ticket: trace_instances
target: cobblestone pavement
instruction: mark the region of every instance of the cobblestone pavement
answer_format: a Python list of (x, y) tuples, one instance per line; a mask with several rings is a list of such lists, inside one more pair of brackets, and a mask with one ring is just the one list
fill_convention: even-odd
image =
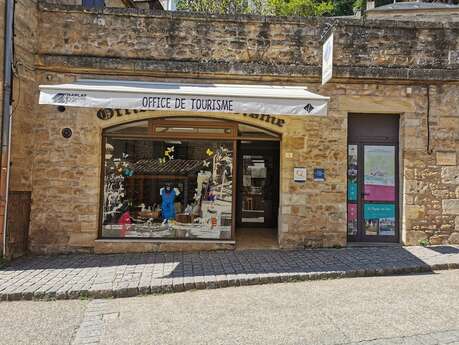
[(162, 293), (198, 289), (304, 280), (326, 279), (345, 277), (399, 274), (445, 269), (459, 268), (459, 246), (436, 246), (428, 248), (418, 247), (378, 247), (308, 250), (260, 250), (204, 252), (153, 253), (135, 254), (42, 256), (19, 259), (0, 271), (0, 300), (55, 299), (71, 299), (83, 297), (103, 298), (108, 297), (127, 297), (141, 294)]

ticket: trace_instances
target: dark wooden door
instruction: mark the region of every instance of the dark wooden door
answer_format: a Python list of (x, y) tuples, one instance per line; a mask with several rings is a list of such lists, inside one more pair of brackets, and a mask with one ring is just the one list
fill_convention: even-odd
[(28, 241), (28, 233), (30, 220), (31, 198), (31, 192), (16, 192), (14, 191), (9, 193), (8, 208), (8, 222), (7, 257), (14, 258), (22, 256), (27, 253)]
[(258, 227), (273, 228), (277, 226), (279, 198), (279, 142), (253, 141), (244, 141), (239, 143), (238, 152), (238, 173), (237, 184), (238, 188), (237, 197), (237, 227)]
[(348, 218), (348, 237), (349, 241), (374, 242), (399, 242), (399, 193), (398, 116), (392, 115), (349, 115), (348, 164), (347, 176), (348, 182), (347, 204)]

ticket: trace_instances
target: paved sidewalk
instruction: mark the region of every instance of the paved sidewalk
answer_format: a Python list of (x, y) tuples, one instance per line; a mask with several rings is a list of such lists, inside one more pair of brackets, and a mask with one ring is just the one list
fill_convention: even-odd
[(55, 299), (73, 299), (83, 297), (101, 298), (110, 297), (128, 297), (142, 294), (176, 292), (188, 290), (303, 280), (328, 279), (346, 277), (401, 274), (459, 268), (459, 246), (436, 246), (428, 248), (418, 247), (377, 247), (283, 251), (285, 250), (267, 250), (167, 253), (124, 254), (104, 255), (72, 255), (47, 257), (43, 256), (23, 258), (13, 262), (10, 266), (0, 270), (0, 300)]

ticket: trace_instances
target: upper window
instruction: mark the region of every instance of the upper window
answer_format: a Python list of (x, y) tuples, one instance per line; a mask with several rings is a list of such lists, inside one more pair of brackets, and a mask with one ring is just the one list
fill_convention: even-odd
[(142, 136), (155, 137), (159, 138), (180, 136), (182, 138), (200, 138), (204, 137), (212, 139), (231, 138), (249, 139), (278, 140), (280, 135), (250, 125), (228, 121), (203, 118), (193, 118), (174, 117), (168, 118), (133, 122), (121, 125), (105, 130), (105, 134), (111, 136), (124, 136), (129, 137)]

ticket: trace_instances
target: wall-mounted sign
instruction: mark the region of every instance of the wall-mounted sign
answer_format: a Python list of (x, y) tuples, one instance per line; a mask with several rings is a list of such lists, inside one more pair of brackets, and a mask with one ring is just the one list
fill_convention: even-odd
[(313, 179), (315, 181), (321, 182), (325, 181), (325, 169), (321, 168), (314, 168)]
[[(102, 120), (109, 120), (115, 117), (122, 117), (127, 116), (141, 112), (145, 112), (148, 110), (126, 109), (118, 109), (106, 108), (102, 108), (97, 110), (96, 116)], [(250, 114), (244, 113), (243, 116), (253, 118), (265, 123), (274, 125), (279, 127), (283, 127), (285, 123), (285, 120), (272, 115), (266, 114)]]
[(333, 61), (333, 32), (324, 43), (323, 45), (322, 52), (322, 85), (326, 84), (332, 77)]
[(294, 170), (294, 181), (297, 182), (305, 182), (307, 177), (307, 171), (305, 167), (295, 167)]

